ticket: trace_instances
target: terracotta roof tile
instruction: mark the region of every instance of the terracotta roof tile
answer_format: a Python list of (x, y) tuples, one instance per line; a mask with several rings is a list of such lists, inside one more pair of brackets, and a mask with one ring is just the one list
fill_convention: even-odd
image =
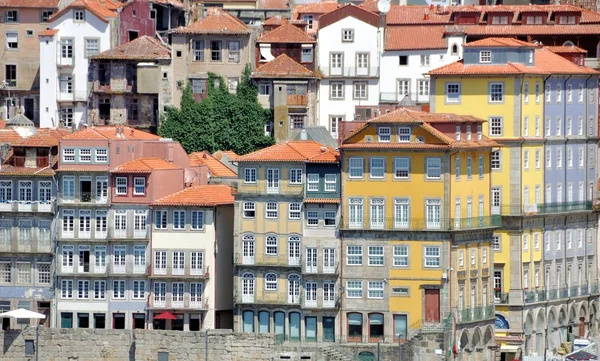
[(289, 9), (290, 7), (289, 0), (258, 0), (258, 8), (261, 9)]
[(50, 8), (55, 9), (59, 7), (60, 0), (25, 0), (27, 1), (21, 0), (0, 0), (0, 7), (3, 8), (7, 7), (12, 8)]
[(162, 159), (155, 157), (151, 158), (139, 158), (129, 162), (123, 164), (111, 170), (111, 173), (150, 173), (154, 170), (161, 170), (178, 169), (182, 169), (174, 164)]
[(51, 29), (47, 28), (38, 34), (38, 36), (53, 36), (59, 32), (59, 29)]
[(583, 53), (587, 53), (587, 50), (574, 46), (545, 46), (544, 48), (558, 54), (564, 54)]
[(148, 36), (142, 36), (131, 41), (93, 56), (92, 59), (97, 60), (130, 60), (153, 61), (161, 59), (170, 59), (170, 50), (164, 46), (155, 38)]
[(100, 126), (96, 127), (89, 127), (64, 136), (63, 139), (84, 139), (88, 140), (99, 139), (108, 139), (113, 140), (128, 139), (132, 140), (136, 139), (143, 140), (157, 140), (161, 138), (159, 136), (129, 127), (123, 127), (123, 134), (118, 136), (117, 137), (116, 131), (118, 127), (114, 126)]
[(237, 173), (236, 173), (230, 169), (206, 151), (200, 152), (194, 152), (189, 155), (190, 159), (190, 165), (194, 166), (201, 165), (206, 165), (210, 172), (212, 177), (237, 177)]
[(311, 140), (305, 141), (289, 141), (271, 146), (242, 156), (237, 159), (238, 162), (259, 162), (263, 161), (272, 162), (309, 162), (332, 163), (337, 162), (337, 157), (338, 153), (332, 148), (324, 146), (319, 143)]
[[(428, 6), (392, 6), (386, 17), (386, 24), (391, 25), (399, 24), (406, 25), (418, 25), (416, 24), (433, 25), (437, 24), (442, 25), (449, 24), (450, 20), (450, 13), (439, 14), (434, 10), (430, 10)], [(425, 19), (425, 13), (429, 13), (428, 19)]]
[(231, 160), (235, 160), (235, 159), (240, 156), (233, 151), (229, 150), (225, 151), (222, 151), (222, 153), (228, 156)]
[(10, 128), (5, 128), (7, 129), (0, 129), (0, 143), (12, 144), (13, 143), (22, 139), (23, 139), (14, 129)]
[(180, 27), (174, 30), (173, 33), (186, 34), (227, 34), (232, 35), (247, 34), (251, 33), (251, 29), (247, 25), (237, 18), (222, 9), (212, 8), (208, 8), (207, 16), (186, 27)]
[(41, 168), (37, 167), (32, 168), (28, 167), (15, 167), (11, 165), (6, 165), (5, 163), (0, 171), (0, 175), (5, 176), (36, 176), (45, 177), (52, 176), (56, 174), (52, 168), (48, 167)]
[(376, 28), (380, 26), (380, 16), (364, 8), (350, 3), (348, 3), (328, 13), (322, 15), (319, 19), (318, 28), (322, 29), (347, 17), (352, 17), (360, 21), (370, 25)]
[(255, 78), (286, 78), (290, 79), (301, 78), (317, 78), (317, 75), (292, 59), (287, 54), (280, 54), (278, 57), (271, 61), (262, 65), (253, 72), (252, 77)]
[(535, 66), (552, 74), (600, 74), (598, 71), (592, 68), (584, 66), (580, 66), (565, 58), (546, 48), (539, 49), (536, 49), (535, 56)]
[(6, 128), (7, 123), (8, 122), (4, 120), (0, 120), (0, 129), (2, 129)]
[(316, 204), (339, 204), (340, 200), (337, 198), (305, 198), (303, 203)]
[(292, 24), (288, 22), (262, 35), (256, 42), (263, 43), (316, 43), (315, 38), (305, 32), (297, 26)]
[(56, 129), (44, 128), (40, 128), (38, 129), (37, 130), (37, 136), (44, 138), (45, 141), (49, 144), (53, 146), (58, 146), (59, 144), (59, 140), (66, 134)]
[(208, 207), (222, 205), (230, 205), (234, 203), (234, 197), (230, 186), (219, 184), (213, 184), (209, 185), (197, 186), (188, 188), (160, 199), (153, 203), (154, 206), (185, 206)]
[(446, 49), (448, 45), (444, 36), (445, 28), (442, 26), (405, 26), (399, 27), (395, 26), (386, 28), (385, 41), (385, 51), (404, 50), (419, 50), (442, 49)]
[(26, 147), (51, 147), (54, 145), (53, 142), (49, 142), (50, 138), (44, 137), (42, 137), (38, 135), (33, 135), (29, 137), (19, 140), (12, 144), (13, 146)]
[(547, 24), (545, 25), (466, 25), (464, 27), (465, 33), (469, 36), (514, 36), (559, 35), (581, 35), (600, 34), (600, 24), (578, 25), (555, 25)]
[(487, 38), (464, 44), (463, 47), (523, 47), (536, 47), (536, 45), (531, 43), (511, 38)]
[(122, 4), (114, 2), (110, 0), (105, 0), (101, 2), (100, 0), (77, 0), (62, 9), (55, 14), (50, 18), (50, 21), (57, 19), (73, 8), (84, 9), (89, 11), (101, 20), (107, 23), (109, 19), (117, 17), (116, 10), (122, 6)]
[(74, 165), (68, 164), (60, 164), (59, 168), (56, 169), (57, 172), (84, 172), (82, 173), (91, 172), (101, 172), (105, 173), (110, 171), (109, 167), (105, 165), (86, 165), (80, 164), (82, 165), (72, 164)]
[(358, 6), (363, 8), (371, 12), (379, 14), (379, 10), (377, 5), (379, 1), (380, 0), (364, 0), (363, 2), (358, 5)]
[(263, 22), (263, 27), (264, 25), (271, 26), (282, 25), (289, 22), (288, 19), (285, 18), (279, 15), (278, 15), (268, 19)]
[(330, 12), (338, 8), (338, 3), (335, 1), (322, 1), (324, 2), (309, 3), (295, 6), (293, 12), (292, 19), (299, 19), (301, 14), (322, 14)]

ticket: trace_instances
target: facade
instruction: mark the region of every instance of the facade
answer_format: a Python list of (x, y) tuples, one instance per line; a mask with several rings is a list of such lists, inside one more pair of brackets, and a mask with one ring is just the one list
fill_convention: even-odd
[[(178, 192), (160, 199), (153, 203), (152, 210), (154, 215), (152, 237), (152, 263), (149, 312), (153, 329), (157, 328), (190, 331), (198, 331), (202, 329), (233, 328), (233, 296), (232, 292), (233, 272), (231, 265), (233, 254), (233, 197), (229, 185), (206, 185), (186, 188)], [(153, 317), (167, 310), (176, 316), (176, 320), (158, 320)]]
[(441, 333), (449, 332), (455, 319), (457, 339), (467, 338), (476, 359), (492, 360), (488, 347), (493, 341), (494, 306), (491, 296), (492, 283), (490, 271), (494, 261), (491, 253), (492, 233), (500, 224), (500, 218), (491, 216), (489, 189), (490, 175), (489, 162), (492, 148), (499, 145), (482, 134), (483, 119), (452, 114), (433, 114), (402, 108), (370, 120), (344, 139), (340, 145), (342, 170), (342, 220), (340, 234), (344, 268), (341, 282), (345, 289), (340, 313), (342, 337), (351, 342), (378, 342), (397, 343), (403, 339), (410, 340), (429, 330)]
[[(198, 100), (205, 98), (208, 91), (208, 73), (211, 72), (223, 77), (230, 92), (235, 92), (245, 66), (254, 63), (253, 38), (251, 28), (238, 19), (221, 9), (215, 8), (209, 8), (206, 16), (188, 26), (175, 29), (172, 33), (172, 54), (173, 76), (172, 84), (184, 84), (191, 83), (193, 95)], [(176, 107), (181, 101), (181, 90), (173, 86), (173, 103)]]
[(2, 82), (2, 86), (0, 90), (0, 101), (2, 105), (2, 119), (9, 119), (17, 114), (16, 110), (21, 109), (26, 117), (32, 120), (34, 124), (39, 125), (39, 97), (40, 81), (37, 75), (40, 67), (40, 60), (39, 56), (40, 46), (37, 36), (48, 26), (49, 20), (56, 11), (59, 5), (60, 0), (52, 0), (32, 2), (26, 2), (15, 0), (3, 2), (0, 8), (4, 16), (0, 21), (2, 41), (6, 45), (2, 47), (1, 56), (0, 78)]
[(431, 109), (436, 112), (465, 111), (489, 121), (484, 133), (504, 146), (492, 153), (491, 212), (503, 217), (502, 227), (494, 233), (494, 287), (496, 307), (496, 330), (501, 352), (509, 355), (521, 346), (525, 355), (540, 354), (546, 349), (553, 349), (570, 334), (578, 332), (570, 328), (584, 323), (597, 324), (588, 318), (596, 313), (598, 292), (595, 224), (597, 217), (592, 211), (592, 202), (597, 198), (595, 185), (588, 182), (596, 178), (597, 104), (598, 73), (590, 68), (581, 66), (545, 48), (517, 40), (492, 38), (465, 44), (463, 60), (429, 72), (432, 86)]
[(153, 37), (143, 36), (92, 57), (90, 67), (92, 73), (90, 79), (92, 83), (89, 110), (89, 121), (96, 125), (127, 125), (132, 127), (145, 129), (155, 133), (159, 125), (159, 120), (163, 113), (166, 106), (171, 105), (172, 90), (171, 85), (172, 76), (170, 50)]
[(337, 318), (339, 296), (337, 278), (339, 267), (340, 252), (335, 232), (338, 219), (339, 186), (338, 159), (335, 151), (316, 142), (303, 140), (282, 143), (237, 158), (240, 177), (235, 202), (234, 245), (234, 331), (272, 333), (282, 340), (301, 341), (334, 341), (339, 322)]
[(379, 101), (380, 54), (383, 36), (379, 26), (380, 21), (378, 15), (353, 5), (346, 5), (320, 17), (318, 37), (318, 66), (322, 77), (319, 88), (319, 125), (327, 127), (336, 139), (338, 122), (370, 119), (377, 112)]

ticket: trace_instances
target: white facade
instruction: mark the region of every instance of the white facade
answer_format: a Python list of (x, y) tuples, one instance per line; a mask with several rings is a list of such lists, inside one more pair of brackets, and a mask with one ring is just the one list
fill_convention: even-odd
[(430, 85), (427, 73), (431, 70), (457, 61), (462, 58), (462, 46), (465, 37), (461, 36), (449, 36), (447, 39), (447, 49), (423, 50), (397, 51), (385, 51), (382, 56), (381, 61), (381, 72), (384, 76), (381, 77), (380, 81), (381, 103), (398, 103), (408, 94), (413, 102), (423, 104), (429, 102)]
[(380, 55), (382, 48), (382, 32), (379, 28), (351, 16), (348, 16), (319, 30), (318, 39), (318, 65), (323, 77), (320, 83), (318, 99), (318, 114), (319, 125), (327, 127), (335, 138), (337, 138), (335, 121), (355, 121), (356, 107), (376, 107), (379, 102), (379, 95)]
[[(52, 36), (40, 36), (40, 127), (47, 128), (54, 128), (62, 125), (69, 126), (73, 123), (87, 122), (87, 103), (89, 95), (88, 82), (88, 61), (87, 54), (96, 54), (111, 48), (110, 22), (103, 21), (89, 11), (79, 8), (71, 8), (51, 23), (48, 29), (59, 30)], [(84, 21), (75, 21), (75, 12), (79, 17), (82, 11)]]

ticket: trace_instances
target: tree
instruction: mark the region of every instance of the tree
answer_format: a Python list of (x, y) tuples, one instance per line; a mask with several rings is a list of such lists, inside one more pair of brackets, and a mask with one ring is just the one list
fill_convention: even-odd
[[(199, 103), (194, 100), (190, 84), (184, 88), (179, 109), (172, 107), (168, 107), (160, 125), (158, 132), (161, 136), (171, 138), (180, 142), (187, 152), (206, 150), (212, 153), (217, 150), (231, 150), (239, 154), (245, 154), (273, 144), (273, 138), (264, 135), (264, 128), (271, 116), (270, 111), (265, 109), (258, 103), (256, 86), (251, 82), (249, 65), (247, 65), (237, 88), (236, 94), (232, 94), (228, 91), (222, 78), (215, 74), (209, 73), (208, 86), (208, 96)], [(214, 86), (218, 80), (218, 87)]]

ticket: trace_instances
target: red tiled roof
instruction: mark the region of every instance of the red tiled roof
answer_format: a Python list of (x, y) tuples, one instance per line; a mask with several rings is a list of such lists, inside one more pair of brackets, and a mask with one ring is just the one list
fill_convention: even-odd
[(338, 3), (335, 1), (325, 1), (321, 2), (311, 3), (300, 5), (295, 6), (293, 12), (292, 19), (298, 19), (300, 16), (300, 14), (322, 14), (330, 12), (338, 8)]
[(370, 25), (374, 27), (379, 27), (380, 23), (379, 15), (372, 12), (364, 8), (349, 3), (323, 15), (319, 19), (319, 29), (322, 29), (347, 17), (352, 17)]
[(233, 151), (229, 150), (225, 151), (222, 151), (222, 153), (228, 156), (232, 161), (236, 159), (236, 158), (240, 156)]
[(256, 42), (263, 43), (316, 43), (315, 38), (305, 32), (297, 26), (287, 22), (282, 25), (262, 35)]
[(122, 6), (122, 4), (114, 2), (110, 0), (77, 0), (62, 9), (55, 14), (50, 18), (50, 21), (57, 19), (70, 10), (75, 8), (82, 9), (86, 9), (97, 17), (104, 22), (108, 22), (110, 18), (114, 18), (118, 16), (117, 15), (116, 10)]
[(75, 165), (67, 164), (61, 164), (58, 169), (55, 170), (58, 172), (84, 172), (82, 173), (91, 172), (109, 172), (109, 167), (105, 165), (89, 165), (79, 164), (81, 165), (73, 164)]
[(189, 155), (190, 161), (190, 165), (194, 166), (201, 165), (206, 165), (211, 173), (211, 177), (237, 177), (237, 174), (222, 163), (205, 150), (201, 152), (194, 152)]
[(43, 137), (42, 137), (38, 135), (32, 135), (32, 136), (20, 140), (13, 143), (13, 146), (26, 147), (51, 147), (56, 144), (54, 144), (48, 141), (51, 138)]
[(209, 185), (195, 186), (183, 190), (160, 199), (153, 203), (154, 206), (187, 206), (206, 207), (222, 205), (230, 205), (234, 203), (234, 197), (232, 194), (231, 187), (227, 185), (217, 184), (213, 184)]
[(593, 74), (597, 75), (600, 74), (598, 71), (590, 67), (580, 66), (565, 58), (546, 48), (542, 48), (540, 49), (536, 49), (535, 54), (535, 66), (551, 74)]
[[(449, 24), (450, 20), (449, 13), (441, 14), (438, 13), (434, 10), (430, 10), (428, 6), (392, 6), (386, 17), (386, 23), (389, 25), (415, 25), (419, 24), (430, 25), (444, 25)], [(426, 11), (429, 15), (426, 21), (425, 19), (425, 15)]]
[(464, 30), (467, 35), (474, 36), (521, 36), (552, 35), (581, 35), (600, 34), (600, 24), (593, 24), (585, 25), (580, 25), (488, 25), (465, 25)]
[(111, 173), (150, 173), (154, 170), (161, 170), (178, 169), (182, 169), (174, 164), (162, 159), (155, 157), (151, 158), (139, 158), (129, 162), (123, 164), (111, 170)]
[(587, 50), (574, 46), (545, 46), (545, 48), (555, 53), (560, 54), (564, 54), (583, 53), (587, 53)]
[(316, 78), (317, 75), (292, 59), (287, 54), (280, 54), (278, 57), (271, 61), (262, 65), (253, 72), (252, 77), (255, 78), (286, 78), (290, 79), (301, 78)]
[(305, 198), (303, 203), (316, 204), (339, 204), (340, 200), (337, 198)]
[(263, 27), (264, 25), (271, 26), (276, 26), (284, 24), (289, 22), (288, 19), (285, 18), (279, 15), (278, 15), (268, 19), (263, 22)]
[(3, 8), (54, 8), (58, 8), (60, 0), (0, 0), (0, 7)]
[(363, 2), (358, 5), (358, 6), (363, 8), (371, 12), (379, 14), (378, 4), (379, 0), (364, 0)]
[(99, 126), (97, 127), (89, 127), (64, 136), (63, 139), (83, 139), (87, 140), (100, 139), (106, 139), (115, 140), (126, 139), (133, 140), (131, 139), (150, 140), (157, 140), (161, 138), (159, 136), (129, 127), (123, 127), (123, 134), (118, 136), (116, 133), (118, 126)]
[(207, 16), (186, 27), (180, 27), (174, 30), (173, 33), (186, 34), (222, 34), (231, 35), (248, 34), (252, 31), (247, 25), (237, 18), (222, 9), (212, 8), (208, 8)]
[(5, 128), (7, 129), (0, 129), (0, 143), (11, 144), (22, 139), (23, 139), (14, 129), (10, 128)]
[(37, 130), (37, 135), (45, 140), (45, 142), (53, 146), (57, 146), (59, 145), (59, 141), (65, 134), (69, 134), (56, 129), (44, 128), (40, 128), (38, 129)]
[(442, 26), (405, 26), (399, 27), (396, 26), (392, 27), (387, 27), (385, 34), (385, 51), (404, 50), (419, 50), (442, 49), (447, 49), (447, 43), (444, 37), (445, 28)]
[(290, 5), (288, 0), (258, 0), (258, 8), (261, 9), (289, 9)]
[(51, 29), (47, 28), (38, 34), (38, 36), (53, 36), (59, 32), (59, 29)]
[(36, 167), (15, 167), (8, 164), (4, 164), (0, 170), (0, 174), (4, 176), (29, 176), (27, 177), (36, 176), (42, 176), (46, 177), (55, 175), (55, 171), (49, 167), (42, 167), (44, 168)]
[(464, 44), (463, 47), (536, 47), (536, 45), (531, 43), (511, 38), (487, 38)]
[(325, 146), (313, 140), (307, 140), (305, 141), (289, 141), (271, 146), (242, 156), (237, 159), (238, 162), (306, 162), (333, 163), (337, 162), (338, 153), (333, 148)]
[(148, 36), (142, 36), (131, 41), (93, 56), (92, 59), (97, 60), (130, 60), (153, 61), (161, 59), (170, 59), (170, 50), (164, 46), (155, 38)]

